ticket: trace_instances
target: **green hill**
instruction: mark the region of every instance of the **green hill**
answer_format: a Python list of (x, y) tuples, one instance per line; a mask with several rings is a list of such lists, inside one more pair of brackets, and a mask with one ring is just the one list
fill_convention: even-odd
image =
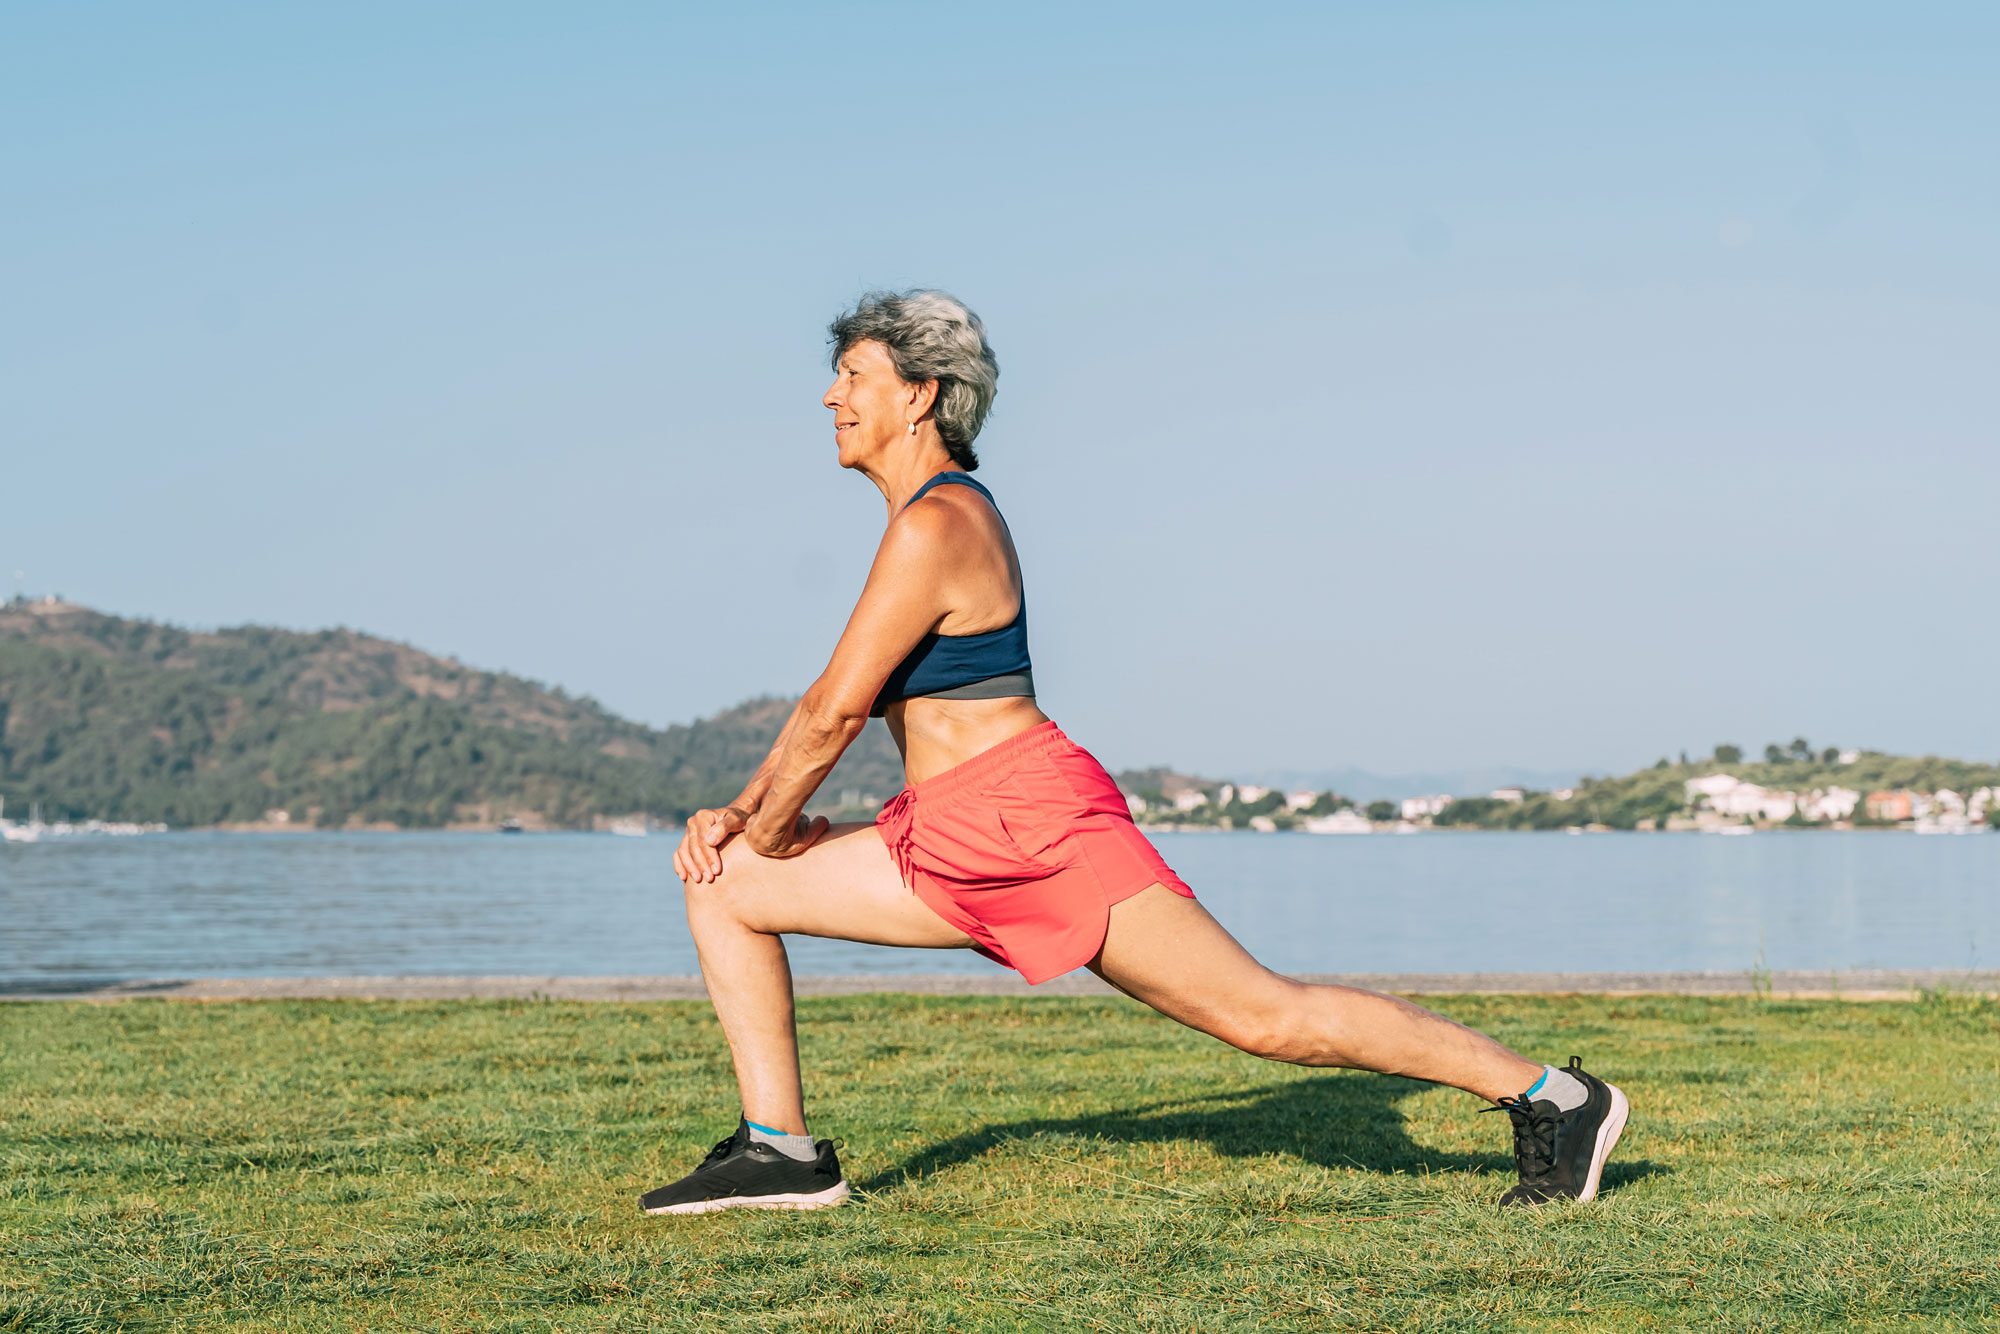
[[(280, 809), (294, 822), (333, 827), (482, 825), (511, 814), (532, 825), (587, 826), (599, 817), (641, 814), (667, 821), (733, 796), (768, 751), (792, 702), (762, 697), (693, 724), (655, 730), (617, 717), (592, 700), (507, 674), (486, 672), (402, 644), (343, 629), (304, 633), (254, 626), (200, 631), (105, 615), (71, 603), (18, 600), (0, 606), (0, 791), (14, 813), (39, 800), (47, 818), (163, 821), (179, 827), (257, 821)], [(846, 795), (879, 801), (902, 786), (900, 761), (885, 728), (873, 722), (825, 783), (816, 810), (831, 810)]]
[[(1846, 788), (1862, 794), (1907, 789), (1928, 793), (1947, 787), (1963, 795), (1986, 786), (2000, 786), (2000, 766), (1934, 756), (1900, 756), (1864, 750), (1844, 764), (1830, 753), (1815, 755), (1804, 745), (1789, 753), (1773, 744), (1762, 762), (1712, 757), (1694, 762), (1661, 760), (1654, 766), (1623, 777), (1583, 778), (1566, 798), (1550, 792), (1527, 792), (1519, 803), (1480, 797), (1458, 799), (1434, 819), (1437, 825), (1510, 829), (1550, 829), (1597, 825), (1630, 831), (1646, 820), (1656, 824), (1692, 813), (1686, 789), (1687, 780), (1718, 772), (1776, 791), (1806, 793), (1816, 789)], [(1860, 822), (1866, 823), (1865, 812), (1856, 811)]]

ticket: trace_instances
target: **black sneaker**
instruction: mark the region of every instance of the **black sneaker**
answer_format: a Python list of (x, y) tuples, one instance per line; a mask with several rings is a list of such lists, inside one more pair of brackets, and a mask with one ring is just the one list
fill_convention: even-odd
[(692, 1214), (732, 1208), (814, 1209), (841, 1204), (849, 1196), (832, 1140), (818, 1140), (816, 1157), (808, 1162), (791, 1158), (773, 1146), (751, 1140), (747, 1122), (741, 1120), (735, 1134), (716, 1145), (694, 1172), (674, 1183), (648, 1192), (639, 1199), (642, 1212), (648, 1214)]
[(1578, 1079), (1588, 1091), (1585, 1102), (1568, 1112), (1560, 1111), (1553, 1101), (1504, 1098), (1487, 1111), (1506, 1110), (1513, 1123), (1519, 1183), (1502, 1195), (1500, 1206), (1534, 1205), (1557, 1199), (1591, 1200), (1598, 1192), (1603, 1167), (1627, 1122), (1630, 1103), (1621, 1090), (1583, 1071), (1579, 1058), (1573, 1055), (1565, 1072)]

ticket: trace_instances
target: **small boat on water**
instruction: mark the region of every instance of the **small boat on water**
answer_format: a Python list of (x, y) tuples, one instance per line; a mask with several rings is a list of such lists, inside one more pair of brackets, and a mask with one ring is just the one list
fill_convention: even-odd
[(4, 818), (5, 798), (0, 796), (0, 842), (19, 843), (38, 843), (43, 830), (39, 817), (39, 807), (38, 802), (31, 812), (30, 821), (25, 825)]
[(510, 816), (499, 821), (496, 831), (502, 834), (519, 834), (524, 832), (524, 825), (518, 818)]
[(37, 843), (45, 838), (60, 839), (90, 836), (133, 836), (163, 832), (168, 828), (165, 824), (91, 819), (80, 822), (61, 820), (48, 824), (41, 819), (39, 802), (32, 804), (29, 822), (24, 823), (4, 819), (5, 799), (0, 796), (0, 842), (15, 843)]
[(623, 837), (647, 837), (648, 830), (644, 820), (619, 820), (611, 822), (606, 828), (610, 834)]
[(1374, 832), (1374, 825), (1365, 815), (1350, 808), (1345, 808), (1331, 814), (1306, 818), (1302, 825), (1304, 832), (1317, 835), (1337, 835), (1370, 834)]

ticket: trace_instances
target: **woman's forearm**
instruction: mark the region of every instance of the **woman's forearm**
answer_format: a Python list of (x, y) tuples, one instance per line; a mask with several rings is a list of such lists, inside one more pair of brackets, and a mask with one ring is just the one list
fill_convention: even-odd
[(803, 703), (803, 699), (794, 706), (766, 758), (748, 781), (739, 796), (728, 805), (742, 811), (746, 820), (757, 812), (772, 786), (780, 759), (793, 730)]
[(777, 746), (745, 792), (746, 797), (755, 790), (756, 805), (744, 831), (753, 848), (763, 853), (788, 846), (805, 805), (834, 767), (843, 752), (862, 732), (867, 720), (824, 708), (810, 694), (798, 704)]

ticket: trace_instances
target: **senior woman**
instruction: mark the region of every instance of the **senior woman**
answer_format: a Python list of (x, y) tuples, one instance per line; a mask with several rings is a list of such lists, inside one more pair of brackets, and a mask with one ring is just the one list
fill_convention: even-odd
[[(1124, 798), (1100, 764), (1037, 708), (1027, 642), (1027, 609), (1018, 557), (991, 492), (974, 480), (974, 443), (995, 394), (998, 367), (979, 318), (952, 297), (936, 291), (868, 294), (830, 326), (834, 380), (827, 392), (841, 467), (864, 474), (885, 498), (888, 522), (862, 592), (825, 669), (799, 700), (765, 762), (729, 806), (696, 812), (674, 857), (704, 978), (732, 1053), (744, 1114), (691, 1175), (641, 1197), (646, 1213), (694, 1213), (735, 1207), (814, 1208), (841, 1203), (849, 1194), (831, 1141), (811, 1139), (804, 1110), (786, 933), (922, 948), (971, 948), (1037, 983), (1082, 966), (1162, 1014), (1262, 1058), (1315, 1066), (1352, 1067), (1452, 1085), (1493, 1102), (1512, 1117), (1520, 1178), (1502, 1204), (1591, 1198), (1628, 1113), (1626, 1096), (1581, 1068), (1535, 1065), (1491, 1039), (1398, 998), (1341, 986), (1305, 984), (1265, 969), (1214, 920), (1131, 821)], [(802, 810), (870, 716), (884, 717), (903, 755), (907, 785), (872, 822), (833, 825)]]

